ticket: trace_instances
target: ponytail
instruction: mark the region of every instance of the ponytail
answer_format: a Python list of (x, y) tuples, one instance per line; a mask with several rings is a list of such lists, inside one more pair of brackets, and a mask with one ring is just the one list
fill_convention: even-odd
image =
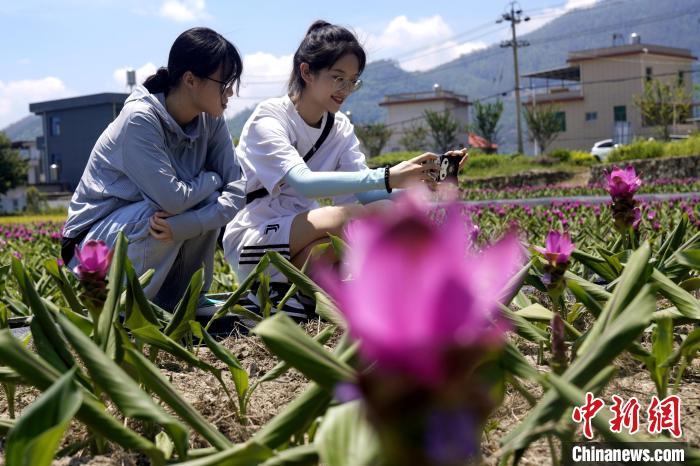
[(146, 89), (152, 94), (161, 93), (165, 93), (169, 90), (170, 86), (170, 77), (168, 69), (164, 67), (162, 67), (157, 70), (157, 72), (146, 79), (143, 84)]
[(167, 67), (162, 67), (153, 75), (147, 78), (143, 84), (150, 93), (162, 93), (167, 94), (174, 87), (178, 85), (183, 75), (188, 71), (200, 78), (207, 78), (221, 68), (223, 81), (228, 84), (235, 83), (237, 93), (243, 68), (242, 59), (234, 45), (218, 33), (208, 28), (196, 27), (188, 30), (179, 35), (173, 44), (170, 50)]

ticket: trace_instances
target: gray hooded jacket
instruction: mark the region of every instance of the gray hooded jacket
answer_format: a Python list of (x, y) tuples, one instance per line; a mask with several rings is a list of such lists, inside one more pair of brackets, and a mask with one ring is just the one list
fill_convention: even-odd
[(227, 224), (245, 204), (245, 186), (224, 117), (215, 118), (203, 113), (183, 129), (166, 110), (163, 94), (152, 94), (142, 86), (138, 86), (127, 99), (121, 112), (102, 134), (94, 146), (83, 174), (70, 203), (67, 221), (64, 228), (64, 236), (74, 238), (117, 209), (132, 203), (147, 200), (155, 209), (175, 214), (168, 219), (175, 240), (185, 240)]

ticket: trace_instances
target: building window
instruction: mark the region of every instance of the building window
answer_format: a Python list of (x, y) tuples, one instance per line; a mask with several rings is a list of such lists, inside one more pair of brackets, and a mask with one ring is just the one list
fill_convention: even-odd
[(559, 124), (559, 131), (564, 132), (566, 132), (566, 116), (565, 112), (561, 111), (559, 112), (555, 112), (555, 118)]
[(678, 71), (677, 78), (677, 83), (679, 87), (683, 86), (684, 84), (684, 71)]
[(646, 67), (646, 81), (648, 82), (652, 80), (653, 75), (653, 71), (652, 67)]
[(586, 112), (585, 117), (585, 121), (593, 121), (597, 120), (597, 112)]
[(50, 131), (52, 136), (59, 136), (61, 132), (61, 124), (60, 117), (53, 116), (55, 117), (50, 117)]
[(617, 122), (627, 122), (626, 106), (622, 105), (624, 106), (615, 106), (614, 109), (614, 121)]

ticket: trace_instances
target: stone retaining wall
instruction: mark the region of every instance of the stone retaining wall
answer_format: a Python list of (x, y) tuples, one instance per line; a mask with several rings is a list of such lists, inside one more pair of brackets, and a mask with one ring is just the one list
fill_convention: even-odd
[(572, 179), (575, 173), (561, 171), (553, 172), (527, 172), (515, 175), (507, 176), (503, 176), (474, 180), (467, 180), (462, 182), (462, 186), (467, 189), (471, 188), (492, 189), (497, 190), (507, 188), (513, 188), (537, 186), (545, 186), (563, 182)]
[(615, 164), (621, 168), (630, 165), (634, 167), (637, 174), (645, 181), (697, 178), (700, 176), (700, 155), (694, 156), (660, 158), (633, 160), (620, 162), (613, 164), (598, 165), (591, 167), (591, 175), (589, 181), (589, 185), (602, 184), (605, 180), (603, 171), (606, 170), (610, 171)]

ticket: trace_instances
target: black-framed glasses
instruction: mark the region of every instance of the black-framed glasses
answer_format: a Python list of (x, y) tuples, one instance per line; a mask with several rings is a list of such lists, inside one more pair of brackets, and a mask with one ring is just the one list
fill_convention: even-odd
[(339, 76), (333, 78), (333, 86), (334, 92), (345, 90), (349, 92), (354, 92), (358, 90), (362, 85), (362, 79), (349, 79)]
[(226, 82), (224, 81), (217, 80), (217, 79), (206, 76), (205, 79), (207, 79), (217, 83), (220, 84), (221, 88), (221, 95), (225, 95), (228, 91), (232, 89), (235, 81)]

